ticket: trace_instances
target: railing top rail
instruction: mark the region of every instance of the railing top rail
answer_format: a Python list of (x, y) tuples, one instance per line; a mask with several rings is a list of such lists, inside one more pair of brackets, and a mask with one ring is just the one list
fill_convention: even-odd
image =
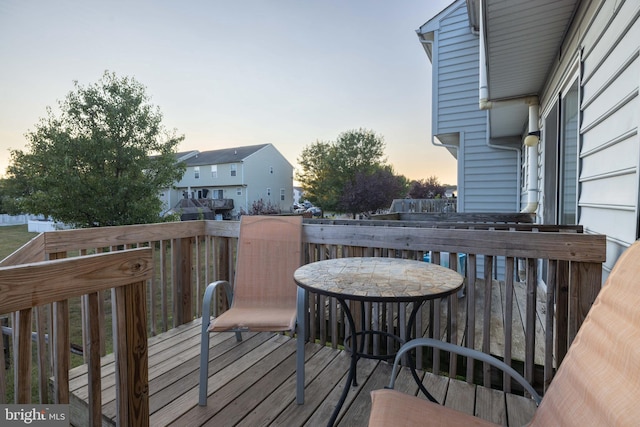
[(344, 219), (318, 219), (304, 218), (304, 224), (314, 224), (366, 226), (401, 227), (432, 228), (478, 229), (481, 230), (503, 230), (526, 231), (555, 232), (572, 232), (583, 233), (583, 225), (561, 225), (545, 224), (523, 223), (503, 223), (452, 221), (391, 220), (381, 219), (362, 220)]
[(406, 220), (427, 221), (451, 221), (499, 223), (534, 223), (536, 216), (532, 213), (515, 212), (511, 213), (505, 212), (397, 212), (389, 214), (373, 215), (374, 219)]
[(33, 263), (0, 268), (0, 315), (87, 294), (150, 279), (153, 273), (152, 249), (148, 248), (136, 249), (71, 258)]
[(35, 262), (44, 260), (44, 246), (45, 242), (44, 233), (41, 233), (8, 256), (2, 260), (0, 260), (0, 267), (23, 264), (31, 262)]
[[(580, 226), (559, 227), (534, 224), (488, 224), (470, 223), (467, 227), (457, 223), (451, 228), (440, 222), (435, 228), (432, 224), (400, 221), (370, 221), (305, 219), (303, 237), (309, 243), (328, 244), (406, 250), (455, 252), (528, 258), (538, 258), (590, 262), (605, 262), (605, 236), (584, 234)], [(239, 233), (239, 221), (193, 221), (46, 232), (35, 248), (47, 254), (78, 250), (202, 236), (237, 237)], [(30, 257), (26, 262), (34, 261)]]
[(65, 230), (50, 232), (45, 232), (45, 253), (65, 252), (71, 250), (99, 248), (153, 241), (191, 237), (204, 234), (204, 221), (186, 221), (184, 222), (177, 222), (121, 226)]
[(606, 258), (606, 236), (575, 233), (524, 233), (512, 231), (423, 228), (362, 226), (349, 228), (335, 225), (305, 224), (303, 228), (303, 240), (308, 243), (344, 245), (378, 248), (386, 248), (402, 250), (435, 251), (466, 253), (527, 258), (538, 258), (571, 261), (592, 262), (604, 262)]

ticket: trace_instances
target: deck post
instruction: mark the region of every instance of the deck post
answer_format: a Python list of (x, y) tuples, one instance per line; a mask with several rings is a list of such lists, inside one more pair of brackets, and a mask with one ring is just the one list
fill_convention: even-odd
[(118, 334), (117, 339), (117, 402), (118, 426), (134, 426), (149, 427), (148, 350), (147, 344), (146, 315), (145, 281), (135, 283), (116, 288), (116, 306), (117, 314), (116, 318)]

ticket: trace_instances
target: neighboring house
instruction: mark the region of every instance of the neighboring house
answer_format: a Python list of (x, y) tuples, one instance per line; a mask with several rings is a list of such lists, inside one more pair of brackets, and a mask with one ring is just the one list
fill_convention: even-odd
[(181, 199), (187, 198), (204, 201), (217, 200), (233, 201), (233, 209), (224, 214), (235, 218), (242, 212), (249, 212), (253, 203), (260, 200), (278, 208), (283, 212), (290, 212), (293, 204), (293, 167), (272, 144), (255, 145), (200, 152), (196, 151), (178, 154), (177, 159), (186, 163), (186, 170), (181, 180), (175, 183), (175, 188), (164, 192), (162, 196), (166, 208), (171, 209), (178, 205)]
[(537, 1), (523, 0), (457, 0), (418, 29), (418, 36), (432, 64), (433, 104), (432, 125), (434, 144), (446, 147), (458, 160), (458, 211), (523, 211), (537, 213), (538, 222), (549, 224), (581, 224), (587, 232), (607, 235), (607, 260), (604, 266), (605, 278), (622, 251), (639, 237), (639, 188), (640, 138), (638, 134), (640, 119), (639, 87), (640, 83), (640, 1), (570, 0)]

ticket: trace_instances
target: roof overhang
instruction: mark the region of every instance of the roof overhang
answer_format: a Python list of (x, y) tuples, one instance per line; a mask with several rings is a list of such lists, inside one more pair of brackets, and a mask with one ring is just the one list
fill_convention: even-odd
[(540, 95), (551, 71), (562, 54), (561, 47), (580, 0), (466, 0), (470, 26), (476, 30), (480, 30), (480, 20), (484, 18), (483, 33), (479, 37), (484, 37), (486, 74), (489, 102), (493, 101), (489, 119), (490, 135), (491, 140), (521, 135), (525, 131), (528, 118), (528, 105), (524, 102), (501, 103), (496, 101), (516, 100), (521, 98)]

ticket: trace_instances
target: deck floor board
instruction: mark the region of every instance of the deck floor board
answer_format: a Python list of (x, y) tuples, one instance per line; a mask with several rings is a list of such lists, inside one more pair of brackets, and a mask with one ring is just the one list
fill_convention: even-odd
[[(348, 352), (311, 343), (305, 345), (305, 405), (297, 405), (295, 401), (296, 378), (295, 371), (296, 340), (287, 336), (268, 333), (244, 334), (241, 342), (236, 342), (234, 334), (228, 333), (211, 334), (209, 361), (209, 390), (208, 407), (198, 407), (199, 353), (200, 320), (150, 338), (149, 361), (150, 425), (157, 426), (171, 425), (175, 426), (226, 425), (251, 426), (281, 425), (292, 426), (317, 426), (326, 424), (343, 390), (350, 361)], [(468, 413), (495, 420), (528, 421), (532, 416), (535, 406), (532, 401), (518, 396), (504, 397), (504, 393), (485, 390), (481, 387), (419, 371), (421, 377), (428, 390), (439, 400)], [(358, 365), (358, 387), (351, 387), (338, 419), (338, 426), (366, 426), (370, 407), (370, 391), (387, 386), (391, 373), (390, 364), (362, 358)], [(103, 357), (103, 411), (104, 425), (115, 425), (115, 389), (113, 377), (113, 355)], [(74, 425), (85, 425), (86, 421), (81, 414), (86, 413), (86, 367), (77, 367), (70, 374), (74, 384), (71, 413), (77, 420), (72, 420)], [(396, 380), (396, 389), (409, 394), (418, 395), (418, 388), (408, 370), (401, 369)]]

